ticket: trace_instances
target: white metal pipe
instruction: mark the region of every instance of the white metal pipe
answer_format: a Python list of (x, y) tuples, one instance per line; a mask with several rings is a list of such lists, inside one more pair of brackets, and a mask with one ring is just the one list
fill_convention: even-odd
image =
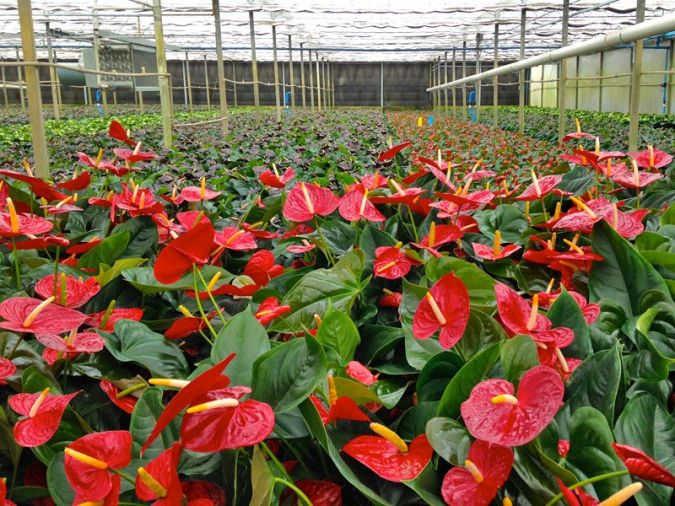
[(659, 18), (607, 33), (579, 43), (567, 46), (539, 55), (535, 56), (494, 69), (451, 82), (428, 88), (426, 91), (430, 92), (470, 83), (492, 77), (511, 73), (545, 64), (557, 62), (564, 59), (597, 52), (612, 48), (618, 45), (631, 43), (635, 41), (663, 34), (675, 30), (675, 13)]

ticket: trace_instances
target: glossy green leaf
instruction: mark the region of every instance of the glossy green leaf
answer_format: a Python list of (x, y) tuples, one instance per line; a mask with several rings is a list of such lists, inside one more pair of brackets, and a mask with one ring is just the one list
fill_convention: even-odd
[(463, 425), (452, 419), (447, 417), (435, 417), (428, 421), (426, 427), (426, 434), (429, 441), (435, 452), (439, 454), (443, 459), (455, 466), (462, 466), (467, 457), (468, 453), (472, 441), (467, 429)]
[(522, 335), (517, 335), (505, 341), (502, 345), (500, 351), (500, 357), (505, 371), (506, 379), (515, 385), (519, 383), (520, 379), (524, 373), (530, 369), (539, 365), (539, 362), (536, 345), (530, 336)]
[(322, 345), (327, 346), (335, 350), (339, 355), (343, 361), (347, 362), (351, 360), (360, 341), (358, 329), (347, 313), (336, 310), (330, 305), (321, 321), (316, 338)]

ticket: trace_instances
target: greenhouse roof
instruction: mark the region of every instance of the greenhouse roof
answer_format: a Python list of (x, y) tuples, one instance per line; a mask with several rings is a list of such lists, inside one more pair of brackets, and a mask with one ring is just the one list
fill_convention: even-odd
[[(527, 18), (526, 57), (560, 46), (562, 1), (487, 0), (479, 4), (474, 0), (427, 0), (418, 4), (405, 0), (372, 1), (339, 0), (285, 0), (274, 3), (269, 0), (244, 0), (237, 2), (221, 2), (222, 31), (225, 59), (250, 60), (249, 10), (255, 10), (257, 57), (263, 61), (272, 59), (271, 23), (277, 24), (279, 59), (287, 59), (288, 34), (293, 35), (293, 48), (301, 42), (333, 61), (427, 61), (455, 48), (460, 48), (465, 39), (469, 48), (475, 48), (477, 33), (483, 34), (483, 56), (491, 59), (495, 21), (500, 23), (499, 47), (502, 58), (517, 59), (520, 34), (520, 10), (524, 7), (528, 8)], [(52, 40), (60, 59), (78, 58), (80, 48), (91, 46), (95, 16), (101, 30), (123, 37), (139, 37), (154, 40), (151, 0), (41, 0), (32, 2), (39, 57), (46, 57), (46, 22), (63, 36)], [(184, 57), (175, 48), (190, 51), (191, 58), (215, 58), (214, 26), (210, 0), (162, 0), (165, 41), (174, 49), (168, 51), (168, 58)], [(635, 24), (635, 0), (570, 0), (569, 43), (583, 41), (604, 32)], [(20, 44), (17, 4), (15, 0), (0, 0), (0, 56), (15, 58), (15, 50)], [(662, 16), (675, 10), (675, 0), (649, 0), (645, 20)], [(475, 59), (475, 50), (466, 52), (468, 61)]]

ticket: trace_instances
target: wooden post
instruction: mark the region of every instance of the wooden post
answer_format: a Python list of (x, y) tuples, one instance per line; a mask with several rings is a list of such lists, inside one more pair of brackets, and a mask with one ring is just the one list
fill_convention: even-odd
[[(49, 163), (46, 138), (42, 110), (42, 105), (39, 81), (38, 66), (30, 65), (25, 67), (25, 72), (31, 133), (34, 155), (36, 175), (42, 179), (49, 177)], [(31, 0), (18, 0), (19, 19), (21, 31), (21, 36), (24, 59), (27, 63), (37, 62), (33, 24)]]
[(235, 68), (236, 66), (234, 61), (232, 61), (232, 66), (233, 96), (234, 106), (237, 107), (238, 105), (237, 89), (236, 76), (236, 72)]
[[(25, 107), (24, 88), (24, 84), (22, 67), (20, 64), (17, 68), (17, 80), (19, 88), (19, 95), (22, 112), (23, 110), (25, 112), (26, 105)], [(15, 48), (16, 52), (16, 61), (21, 62), (19, 54), (19, 47)]]
[(250, 9), (249, 14), (249, 21), (250, 33), (251, 47), (252, 69), (253, 92), (254, 96), (254, 104), (257, 108), (260, 104), (259, 92), (258, 77), (258, 71), (256, 55), (255, 37), (254, 24), (254, 11)]
[(310, 109), (312, 111), (314, 111), (314, 80), (313, 76), (314, 72), (312, 66), (312, 51), (310, 48), (308, 52), (309, 58), (309, 83)]
[[(518, 114), (519, 122), (519, 133), (524, 135), (524, 118), (525, 96), (525, 69), (519, 71), (519, 110)], [(526, 15), (527, 9), (522, 7), (521, 12), (520, 39), (520, 55), (519, 53), (520, 60), (523, 60), (525, 56), (525, 46), (526, 24)]]
[(224, 66), (222, 50), (222, 45), (221, 26), (219, 0), (212, 0), (213, 11), (215, 26), (215, 37), (217, 61), (218, 86), (221, 115), (222, 121), (221, 120), (222, 132), (225, 137), (229, 132), (228, 115), (228, 111), (224, 70)]
[(327, 92), (328, 88), (327, 81), (327, 63), (325, 57), (322, 60), (322, 64), (321, 66), (322, 72), (323, 94), (322, 92), (323, 100), (323, 104), (324, 110), (328, 108)]
[[(559, 68), (558, 93), (558, 106), (559, 110), (558, 125), (558, 141), (561, 142), (566, 132), (566, 95), (567, 73), (567, 63), (566, 59), (560, 60)], [(563, 47), (568, 44), (569, 6), (569, 0), (563, 0), (562, 27), (562, 41), (561, 46)]]
[(204, 74), (205, 80), (206, 96), (207, 108), (210, 112), (211, 109), (210, 94), (211, 93), (209, 80), (207, 58), (206, 53), (204, 56)]
[[(456, 86), (453, 86), (451, 90), (452, 98), (452, 106), (453, 110), (452, 111), (453, 117), (457, 117), (456, 104)], [(452, 80), (455, 81), (456, 79), (456, 50), (453, 46), (452, 55)]]
[(279, 122), (281, 121), (281, 106), (280, 101), (279, 78), (279, 73), (277, 57), (277, 48), (276, 29), (276, 25), (272, 24), (273, 52), (273, 60), (274, 82), (275, 99), (276, 109), (276, 121)]
[(288, 34), (288, 42), (289, 64), (289, 76), (291, 99), (291, 109), (294, 110), (295, 108), (295, 90), (294, 69), (293, 62), (292, 39), (292, 35)]
[(306, 102), (305, 79), (304, 56), (303, 45), (304, 47), (304, 42), (300, 42), (300, 64), (301, 84), (302, 106), (304, 110), (306, 107)]
[(187, 82), (187, 76), (186, 61), (183, 61), (181, 66), (182, 68), (182, 84), (184, 99), (184, 105), (187, 106), (188, 104)]
[[(59, 121), (60, 115), (57, 85), (56, 74), (56, 70), (54, 67), (50, 67), (49, 71), (50, 77), (50, 83), (52, 99), (52, 103), (54, 114), (54, 118)], [(52, 49), (50, 24), (47, 20), (45, 24), (46, 29), (46, 33), (48, 53), (48, 60), (50, 64), (54, 64), (54, 57)]]
[[(498, 113), (499, 97), (498, 99), (499, 84), (499, 80), (498, 76), (493, 76), (493, 128), (499, 128)], [(499, 34), (499, 23), (495, 23), (494, 32), (494, 59), (493, 68), (498, 68), (499, 64), (498, 56)]]
[(670, 56), (670, 68), (671, 72), (668, 76), (667, 87), (666, 110), (667, 114), (672, 114), (672, 107), (673, 73), (672, 73), (675, 69), (675, 39), (671, 39), (669, 52)]
[[(164, 75), (158, 77), (160, 93), (160, 100), (162, 121), (163, 139), (163, 144), (166, 149), (172, 148), (172, 133), (173, 119), (171, 89), (168, 76)], [(161, 7), (161, 0), (153, 0), (153, 12), (156, 52), (157, 69), (160, 74), (168, 74), (164, 42), (162, 18)]]
[(7, 92), (6, 79), (5, 68), (3, 65), (0, 69), (2, 81), (3, 88), (3, 92), (4, 104), (5, 108), (9, 108), (8, 94)]
[[(643, 44), (644, 40), (639, 40), (634, 42), (633, 61), (629, 113), (630, 117), (629, 130), (629, 151), (636, 151), (638, 147), (639, 121), (640, 95), (642, 67)], [(636, 11), (636, 24), (644, 22), (645, 12), (645, 0), (637, 0)]]
[[(467, 90), (466, 83), (462, 83), (463, 111), (463, 119), (467, 120), (468, 113), (467, 104)], [(462, 78), (467, 77), (466, 54), (467, 48), (467, 44), (466, 39), (463, 40), (462, 61)]]
[(318, 111), (322, 110), (321, 87), (320, 66), (320, 62), (318, 52), (319, 51), (315, 51), (316, 67), (317, 94), (317, 105)]
[(193, 110), (193, 99), (191, 81), (190, 64), (188, 51), (185, 51), (186, 72), (187, 80), (188, 97), (189, 109), (191, 113)]

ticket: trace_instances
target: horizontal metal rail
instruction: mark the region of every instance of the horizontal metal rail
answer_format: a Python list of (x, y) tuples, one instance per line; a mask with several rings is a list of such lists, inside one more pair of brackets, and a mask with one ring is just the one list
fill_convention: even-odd
[(507, 74), (545, 64), (554, 63), (564, 59), (597, 52), (612, 48), (616, 46), (659, 35), (675, 30), (675, 13), (652, 20), (634, 25), (621, 30), (613, 31), (586, 41), (560, 48), (543, 54), (528, 58), (474, 75), (428, 88), (426, 91), (432, 92), (462, 85), (501, 75)]

